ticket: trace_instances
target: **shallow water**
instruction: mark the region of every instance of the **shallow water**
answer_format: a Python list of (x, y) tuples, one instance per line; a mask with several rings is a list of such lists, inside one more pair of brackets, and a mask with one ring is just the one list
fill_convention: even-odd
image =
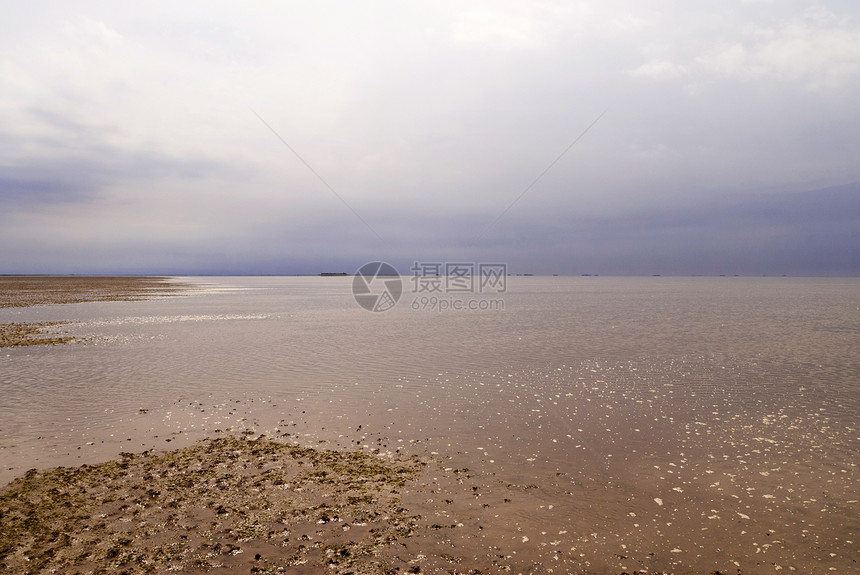
[(476, 480), (475, 500), (453, 501), (442, 513), (465, 524), (460, 544), (489, 549), (505, 546), (543, 569), (596, 570), (736, 571), (792, 570), (852, 572), (860, 555), (857, 410), (860, 405), (860, 279), (510, 277), (502, 311), (413, 311), (407, 294), (394, 310), (371, 314), (355, 304), (350, 292), (352, 278), (185, 278), (199, 287), (183, 297), (0, 310), (0, 321), (71, 321), (61, 329), (88, 339), (71, 345), (5, 349), (0, 356), (0, 483), (35, 467), (77, 464), (153, 447), (163, 449), (231, 429), (295, 437), (305, 442), (436, 455), (452, 467), (470, 467)]

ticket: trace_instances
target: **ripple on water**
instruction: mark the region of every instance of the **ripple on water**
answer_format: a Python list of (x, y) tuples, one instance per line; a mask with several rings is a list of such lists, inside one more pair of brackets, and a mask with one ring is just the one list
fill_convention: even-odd
[[(477, 488), (467, 499), (450, 503), (449, 515), (468, 525), (482, 517), (498, 527), (481, 535), (505, 534), (541, 560), (584, 572), (603, 558), (608, 570), (727, 571), (737, 560), (745, 571), (757, 572), (759, 556), (782, 566), (813, 571), (846, 564), (828, 555), (851, 556), (850, 533), (857, 533), (858, 378), (855, 347), (846, 346), (853, 331), (817, 329), (811, 334), (782, 291), (777, 299), (712, 290), (703, 295), (609, 282), (599, 289), (530, 296), (511, 294), (504, 314), (478, 316), (423, 314), (398, 309), (389, 314), (368, 314), (339, 300), (348, 290), (326, 300), (304, 283), (294, 299), (272, 287), (244, 294), (221, 293), (189, 298), (163, 315), (124, 305), (125, 315), (96, 317), (73, 328), (95, 339), (76, 345), (10, 353), (3, 364), (1, 416), (5, 444), (31, 440), (69, 424), (97, 437), (133, 429), (169, 429), (171, 434), (211, 433), (226, 428), (291, 434), (310, 444), (320, 440), (361, 449), (434, 453), (453, 469), (473, 470), (459, 478)], [(835, 311), (847, 295), (818, 303), (817, 322), (845, 324)]]

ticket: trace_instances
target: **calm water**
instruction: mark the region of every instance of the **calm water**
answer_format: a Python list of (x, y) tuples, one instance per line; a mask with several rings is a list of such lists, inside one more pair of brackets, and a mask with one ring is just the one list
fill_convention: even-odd
[[(746, 572), (781, 570), (852, 572), (860, 555), (860, 429), (860, 279), (510, 277), (502, 311), (412, 311), (410, 292), (394, 310), (373, 314), (358, 307), (350, 294), (351, 278), (229, 278), (190, 278), (200, 288), (181, 298), (0, 310), (0, 322), (64, 320), (66, 331), (89, 339), (67, 346), (6, 349), (0, 355), (0, 479), (3, 483), (31, 468), (95, 461), (125, 451), (172, 447), (221, 430), (243, 430), (353, 447), (432, 454), (477, 472), (489, 488), (517, 492), (510, 505), (495, 512), (489, 533), (526, 554), (541, 568), (703, 570), (742, 568)], [(455, 508), (467, 524), (482, 512), (470, 505)]]

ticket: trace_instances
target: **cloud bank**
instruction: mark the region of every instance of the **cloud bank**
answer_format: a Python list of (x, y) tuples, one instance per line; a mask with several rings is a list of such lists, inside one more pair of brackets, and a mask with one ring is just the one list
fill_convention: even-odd
[[(503, 261), (522, 273), (860, 275), (860, 108), (860, 10), (854, 2), (781, 2), (569, 2), (257, 3), (147, 3), (130, 12), (110, 2), (42, 2), (5, 6), (0, 30), (0, 273), (307, 273), (354, 270), (366, 261), (385, 258), (405, 270), (415, 260)], [(605, 110), (605, 115), (529, 189), (530, 184)]]

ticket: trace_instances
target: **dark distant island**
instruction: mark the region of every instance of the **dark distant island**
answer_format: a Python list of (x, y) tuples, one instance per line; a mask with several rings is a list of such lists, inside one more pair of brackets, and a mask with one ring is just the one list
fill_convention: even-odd
[(319, 274), (319, 276), (324, 277), (345, 276), (349, 275), (348, 273), (344, 272), (323, 272)]

